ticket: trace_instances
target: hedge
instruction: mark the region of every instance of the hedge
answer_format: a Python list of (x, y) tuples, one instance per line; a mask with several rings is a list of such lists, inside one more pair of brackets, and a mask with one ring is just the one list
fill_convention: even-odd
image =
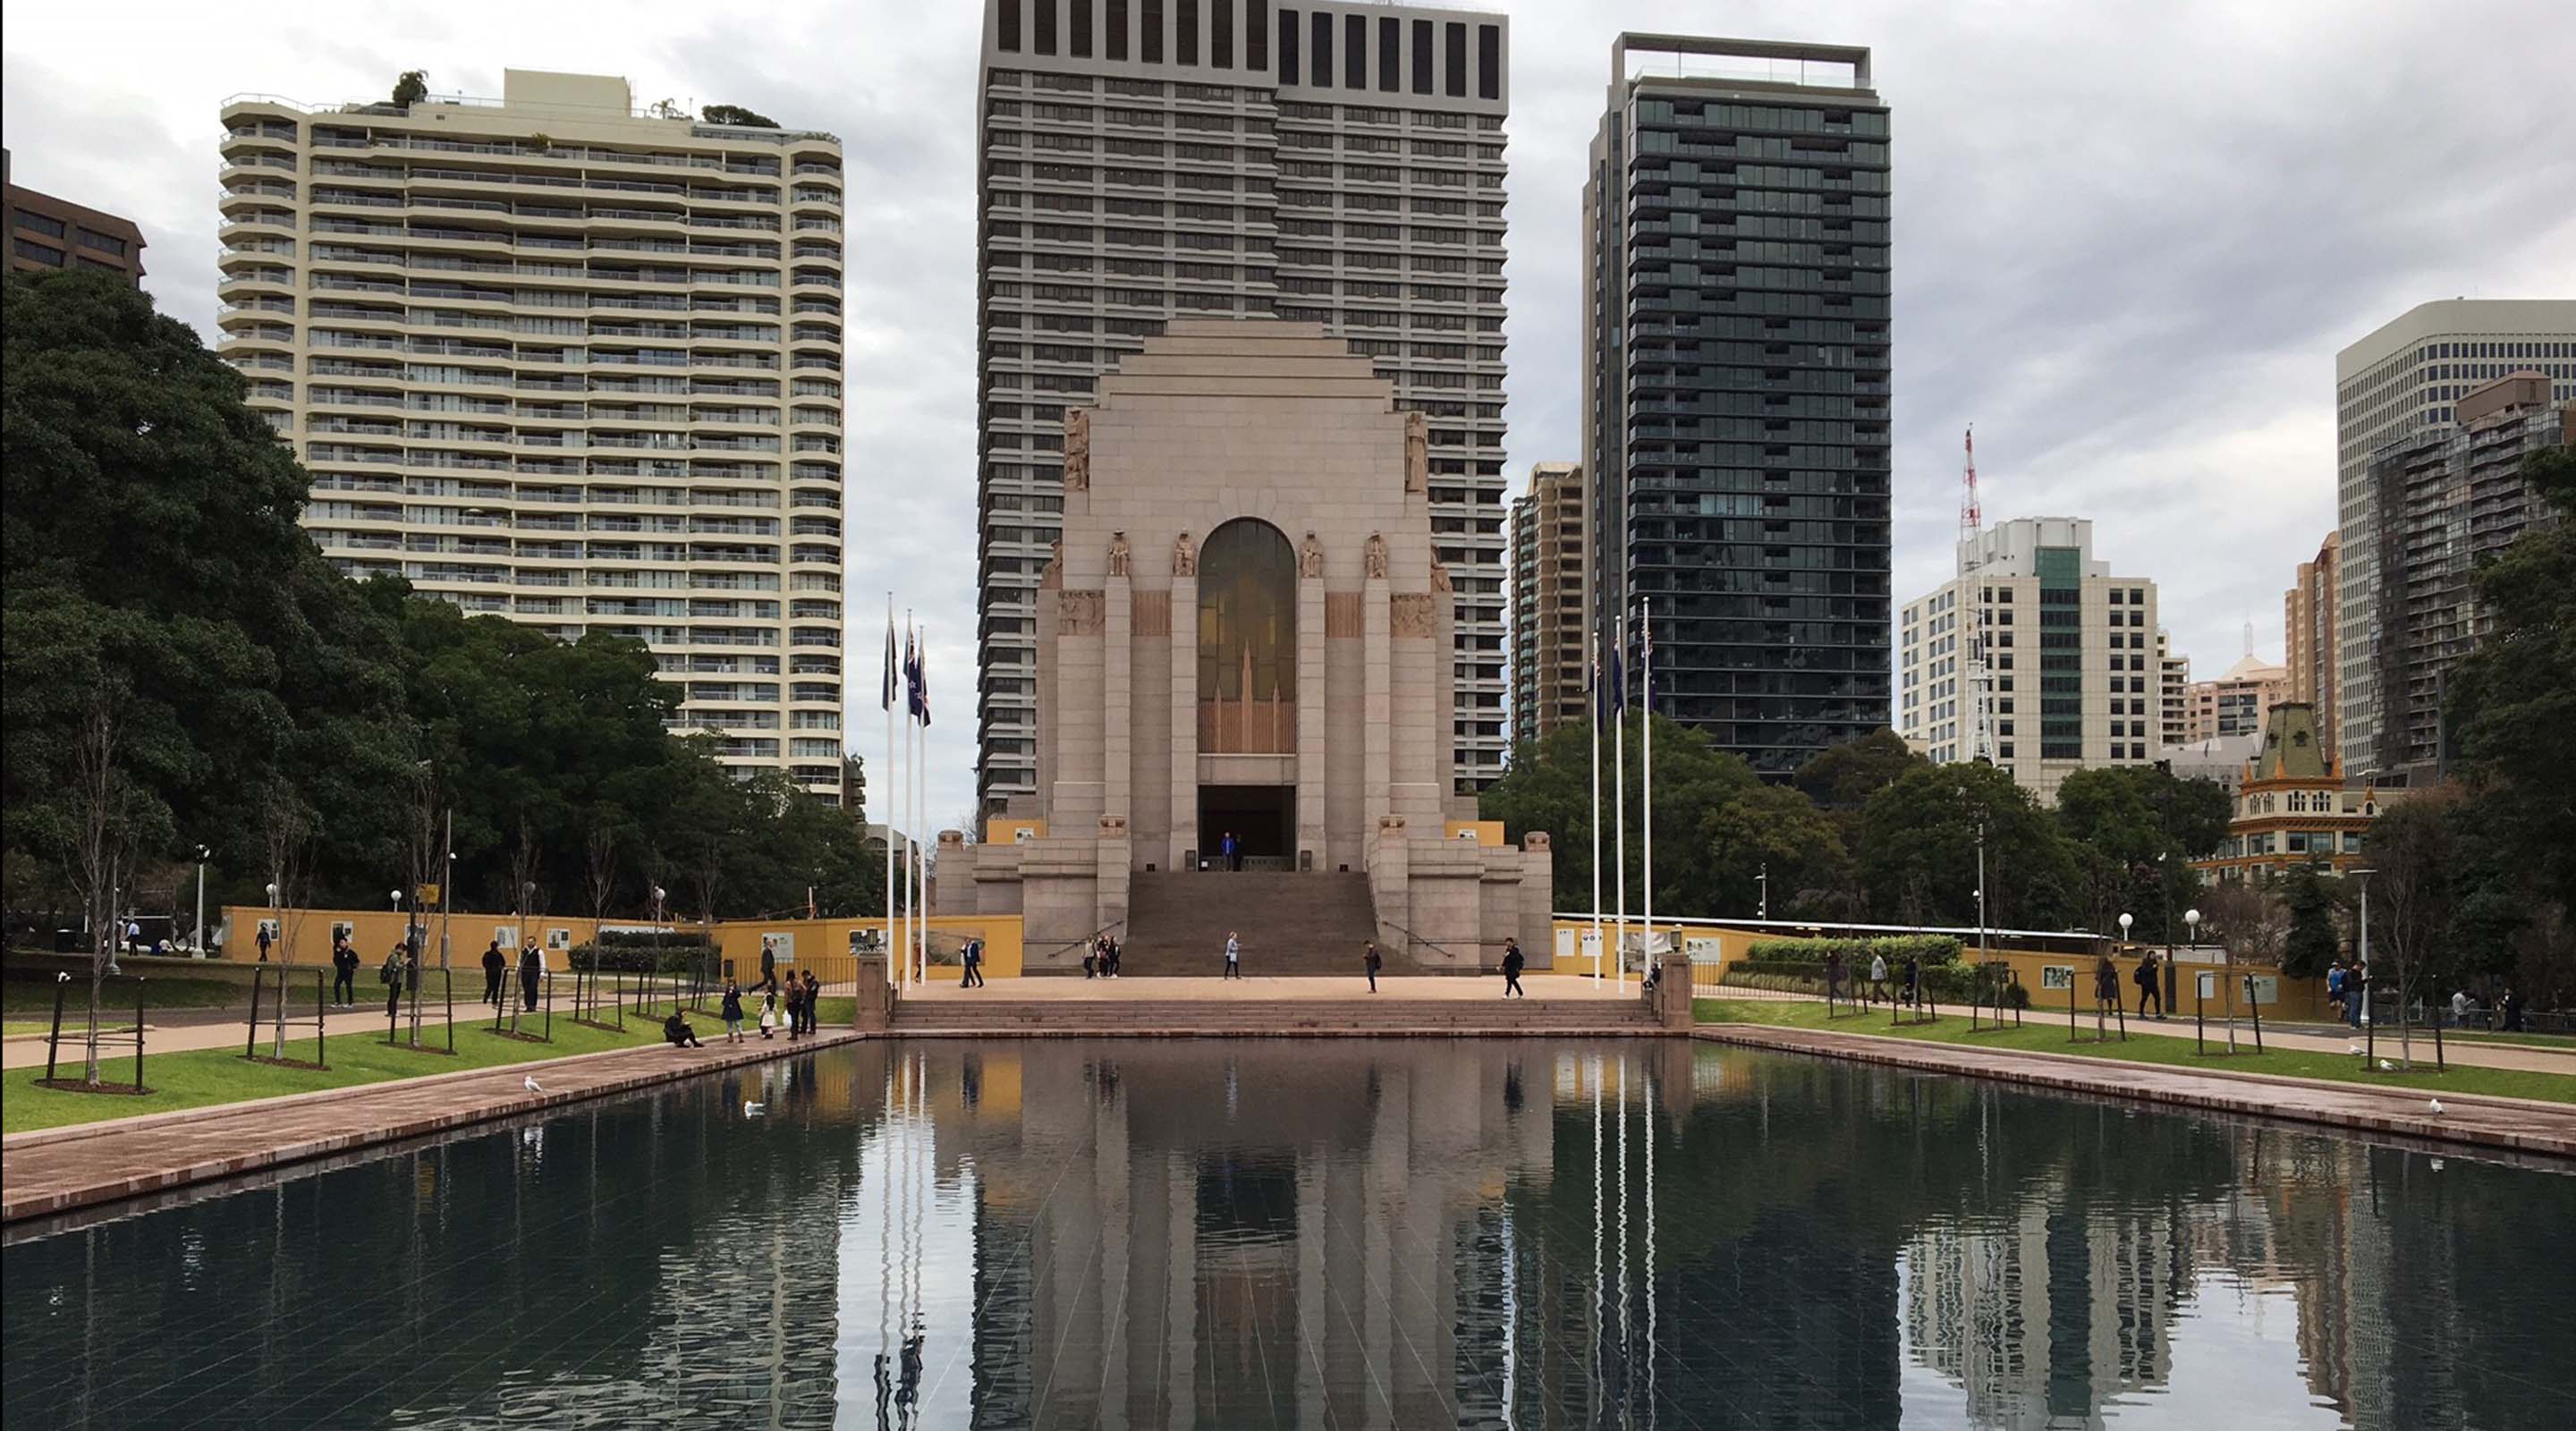
[(713, 947), (710, 937), (704, 931), (645, 929), (604, 929), (599, 931), (594, 942), (596, 946), (611, 949), (703, 949)]
[(571, 968), (586, 972), (674, 974), (702, 973), (710, 979), (718, 976), (718, 950), (699, 937), (690, 944), (670, 947), (624, 947), (588, 944), (576, 945), (567, 952)]
[[(1809, 961), (1745, 959), (1728, 966), (1719, 983), (1777, 991), (1800, 992), (1823, 996), (1826, 983), (1819, 963)], [(1932, 1001), (1957, 1004), (1992, 1003), (1995, 995), (1991, 985), (1981, 989), (1979, 970), (1972, 967), (1928, 965), (1920, 972), (1923, 990)], [(2028, 1008), (2030, 991), (2016, 980), (2005, 983), (2002, 991), (2006, 1007)], [(1868, 983), (1865, 969), (1845, 975), (1844, 993), (1858, 995)], [(1888, 984), (1890, 991), (1902, 991), (1901, 972), (1892, 967)]]
[(1756, 940), (1748, 947), (1748, 960), (1758, 963), (1821, 965), (1830, 954), (1840, 953), (1847, 968), (1865, 971), (1874, 956), (1886, 958), (1893, 974), (1910, 954), (1927, 966), (1945, 966), (1954, 963), (1964, 949), (1960, 939), (1950, 935), (1911, 935), (1863, 939), (1801, 938)]

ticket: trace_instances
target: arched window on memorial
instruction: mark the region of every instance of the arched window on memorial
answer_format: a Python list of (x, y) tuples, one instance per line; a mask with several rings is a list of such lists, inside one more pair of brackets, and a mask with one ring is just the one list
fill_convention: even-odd
[(1294, 749), (1296, 676), (1296, 563), (1292, 545), (1281, 530), (1257, 519), (1238, 519), (1219, 526), (1205, 541), (1199, 561), (1199, 750), (1210, 753), (1284, 753)]

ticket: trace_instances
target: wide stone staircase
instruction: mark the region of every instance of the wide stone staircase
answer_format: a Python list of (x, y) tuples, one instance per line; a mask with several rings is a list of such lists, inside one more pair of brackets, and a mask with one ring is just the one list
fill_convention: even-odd
[[(1191, 873), (1157, 872), (1132, 875), (1128, 922), (1121, 948), (1124, 976), (1221, 976), (1228, 930), (1237, 933), (1247, 976), (1318, 975), (1356, 976), (1361, 972), (1364, 945), (1376, 934), (1373, 901), (1365, 874), (1244, 871)], [(1387, 973), (1407, 972), (1389, 952)]]

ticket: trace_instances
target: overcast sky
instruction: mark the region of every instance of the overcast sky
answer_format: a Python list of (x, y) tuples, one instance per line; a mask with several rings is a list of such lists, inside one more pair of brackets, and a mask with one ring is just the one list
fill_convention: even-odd
[[(2432, 297), (2576, 297), (2576, 159), (2565, 94), (2576, 65), (2576, 3), (2518, 0), (2467, 7), (2382, 3), (1855, 3), (1838, 6), (1556, 0), (1494, 5), (1514, 15), (1510, 156), (1510, 471), (1576, 455), (1577, 210), (1584, 150), (1602, 105), (1610, 41), (1619, 29), (1868, 45), (1893, 118), (1897, 599), (1909, 599), (1946, 575), (1955, 533), (1961, 429), (1977, 424), (1986, 516), (2087, 515), (2115, 572), (2159, 581), (2166, 623), (2200, 675), (2232, 663), (2250, 619), (2261, 654), (2281, 657), (2281, 591), (2334, 521), (2333, 356), (2339, 347)], [(321, 103), (383, 96), (401, 69), (426, 68), (435, 92), (498, 95), (504, 66), (625, 74), (640, 101), (729, 102), (842, 136), (848, 157), (848, 454), (854, 697), (868, 699), (877, 607), (890, 586), (930, 624), (936, 716), (930, 811), (944, 824), (972, 809), (974, 82), (980, 6), (968, 0), (903, 3), (277, 5), (253, 12), (141, 0), (103, 15), (80, 7), (11, 5), (5, 35), (4, 127), (17, 182), (136, 219), (149, 237), (147, 287), (165, 308), (213, 335), (218, 107), (239, 91)], [(882, 726), (863, 708), (849, 733), (876, 775)]]

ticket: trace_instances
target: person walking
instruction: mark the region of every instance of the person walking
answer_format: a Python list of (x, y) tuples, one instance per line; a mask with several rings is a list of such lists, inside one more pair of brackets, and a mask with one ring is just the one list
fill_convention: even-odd
[(524, 1012), (533, 1012), (538, 1008), (540, 982), (543, 966), (539, 945), (532, 940), (525, 945), (521, 952), (519, 970)]
[(1224, 966), (1222, 978), (1241, 979), (1239, 940), (1235, 931), (1229, 930), (1224, 947)]
[(2500, 997), (2498, 1005), (2502, 1032), (2525, 1032), (2523, 999), (2509, 986)]
[(764, 937), (761, 947), (760, 967), (762, 987), (774, 993), (778, 987), (776, 971), (776, 949), (772, 939)]
[(497, 937), (488, 943), (486, 952), (481, 961), (485, 974), (485, 986), (484, 1001), (497, 1011), (502, 1007), (504, 976), (508, 961), (499, 948)]
[(962, 968), (961, 988), (980, 988), (984, 982), (980, 972), (981, 956), (981, 940), (970, 938), (965, 941), (961, 954)]
[(743, 1038), (744, 1012), (740, 989), (737, 981), (729, 977), (720, 1004), (720, 1014), (726, 1030), (726, 1041), (730, 1044), (740, 1043)]
[(1363, 962), (1370, 993), (1378, 992), (1377, 978), (1383, 963), (1381, 954), (1374, 940), (1366, 942)]
[(380, 969), (380, 980), (388, 989), (387, 1015), (390, 1023), (397, 1015), (405, 984), (407, 944), (397, 942)]
[(2141, 957), (2133, 976), (2139, 990), (2137, 1010), (2142, 1019), (2147, 1016), (2147, 1007), (2152, 1001), (2156, 1006), (2156, 1017), (2161, 1019), (2163, 1015), (2159, 961), (2154, 952), (2150, 951)]
[(259, 925), (257, 935), (258, 961), (264, 963), (269, 961), (273, 937), (269, 926), (264, 922)]
[(1865, 1002), (1875, 1003), (1886, 1000), (1888, 996), (1887, 984), (1888, 968), (1883, 954), (1874, 951), (1869, 971), (1870, 989), (1866, 991)]
[(332, 959), (334, 968), (333, 1005), (344, 1009), (354, 1007), (355, 974), (361, 962), (350, 935), (336, 934)]
[(1908, 952), (1903, 966), (1905, 999), (1909, 1006), (1919, 1006), (1921, 990), (1919, 955)]
[(1520, 983), (1520, 976), (1525, 967), (1525, 958), (1515, 938), (1507, 938), (1505, 951), (1502, 958), (1501, 966), (1505, 981), (1504, 997), (1526, 997), (1526, 992)]
[(2354, 1028), (2359, 1028), (2369, 1019), (2370, 969), (2365, 959), (2356, 959), (2347, 974), (2345, 984), (2347, 1023)]
[(1096, 936), (1085, 942), (1082, 966), (1087, 980), (1102, 977), (1100, 966), (1105, 962), (1106, 936)]
[(2345, 1015), (2345, 994), (2347, 982), (2347, 971), (2339, 958), (2331, 962), (2326, 974), (2326, 989), (2328, 1005), (2339, 1020)]
[(1121, 941), (1115, 936), (1104, 936), (1104, 976), (1113, 979), (1120, 977), (1123, 948)]
[(2106, 1005), (2116, 1009), (2121, 1002), (2118, 986), (2119, 978), (2115, 962), (2108, 954), (2098, 957), (2094, 980), (2097, 1014)]
[(1823, 962), (1828, 990), (1829, 1006), (1840, 999), (1840, 987), (1844, 971), (1842, 956), (1838, 950), (1828, 949)]

